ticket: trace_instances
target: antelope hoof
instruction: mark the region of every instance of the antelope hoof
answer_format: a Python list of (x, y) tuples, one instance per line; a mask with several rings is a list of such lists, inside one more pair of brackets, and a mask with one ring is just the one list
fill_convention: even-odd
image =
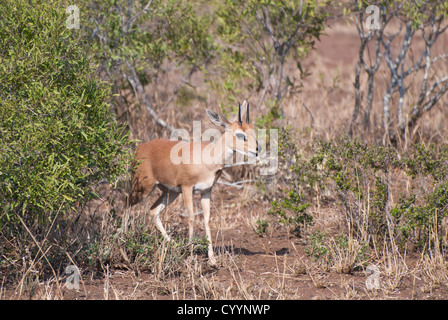
[(217, 266), (217, 262), (215, 257), (210, 257), (208, 261), (208, 263), (211, 267), (215, 267)]

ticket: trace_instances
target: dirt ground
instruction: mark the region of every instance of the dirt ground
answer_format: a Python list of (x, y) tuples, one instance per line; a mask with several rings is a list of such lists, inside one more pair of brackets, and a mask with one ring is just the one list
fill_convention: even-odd
[[(304, 242), (294, 237), (287, 237), (282, 233), (274, 233), (270, 238), (259, 238), (253, 231), (247, 228), (225, 233), (224, 246), (218, 246), (215, 250), (219, 250), (221, 254), (229, 253), (233, 255), (234, 268), (210, 268), (204, 272), (208, 282), (213, 282), (214, 292), (226, 292), (225, 288), (231, 288), (235, 293), (227, 292), (228, 297), (241, 299), (241, 292), (235, 292), (239, 290), (247, 290), (247, 299), (255, 299), (270, 300), (279, 298), (290, 300), (344, 300), (385, 299), (399, 300), (404, 299), (431, 300), (448, 299), (448, 290), (444, 286), (434, 289), (426, 288), (419, 273), (414, 274), (410, 272), (401, 279), (397, 287), (393, 291), (369, 289), (366, 284), (368, 276), (364, 270), (357, 270), (347, 274), (334, 271), (309, 270), (306, 263), (310, 258), (306, 256)], [(91, 274), (83, 275), (83, 284), (79, 290), (64, 288), (64, 299), (71, 300), (79, 300), (128, 299), (137, 300), (146, 299), (167, 300), (214, 299), (220, 297), (207, 296), (198, 289), (197, 294), (190, 292), (186, 293), (173, 290), (166, 286), (157, 287), (150, 271), (137, 275), (132, 271), (114, 269), (109, 271), (108, 276)], [(408, 257), (408, 265), (412, 266), (413, 257)], [(206, 257), (201, 258), (205, 263)], [(296, 262), (303, 261), (303, 265)], [(380, 284), (382, 279), (380, 274)]]
[[(391, 271), (383, 266), (392, 265), (382, 261), (378, 289), (368, 287), (368, 275), (365, 268), (358, 268), (349, 272), (338, 272), (320, 267), (305, 251), (308, 244), (306, 239), (289, 234), (282, 228), (273, 224), (262, 237), (255, 233), (252, 222), (258, 217), (269, 219), (266, 205), (260, 201), (248, 200), (239, 208), (231, 204), (232, 199), (238, 199), (238, 191), (231, 187), (218, 185), (214, 191), (215, 204), (221, 205), (224, 197), (228, 203), (221, 217), (216, 205), (211, 209), (215, 211), (211, 221), (215, 252), (218, 258), (218, 267), (208, 267), (206, 253), (195, 253), (191, 259), (192, 267), (184, 269), (185, 274), (165, 279), (155, 279), (151, 272), (145, 271), (137, 273), (126, 269), (112, 268), (101, 273), (90, 271), (83, 272), (80, 290), (63, 288), (63, 298), (67, 300), (211, 300), (239, 299), (250, 300), (376, 300), (444, 300), (448, 298), (448, 287), (443, 285), (428, 285), (419, 262), (419, 253), (408, 253), (405, 259), (406, 270)], [(187, 226), (186, 219), (178, 216), (176, 212), (182, 212), (182, 200), (178, 199), (170, 208), (171, 222), (182, 233), (187, 234)], [(195, 233), (199, 236), (205, 235), (201, 216), (195, 221)], [(247, 193), (239, 199), (247, 199)]]

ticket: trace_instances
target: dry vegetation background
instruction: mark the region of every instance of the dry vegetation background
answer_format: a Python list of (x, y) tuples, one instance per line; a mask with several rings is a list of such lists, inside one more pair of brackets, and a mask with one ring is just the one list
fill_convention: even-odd
[[(434, 238), (442, 237), (441, 247), (419, 250), (410, 244), (399, 248), (393, 241), (370, 243), (367, 248), (351, 232), (352, 225), (344, 205), (335, 192), (317, 190), (306, 209), (313, 218), (313, 223), (302, 225), (299, 237), (269, 213), (274, 201), (288, 188), (282, 175), (288, 174), (284, 159), (280, 159), (279, 170), (275, 176), (260, 179), (257, 167), (242, 166), (228, 169), (213, 190), (211, 224), (219, 266), (213, 268), (207, 265), (202, 226), (202, 215), (196, 218), (197, 239), (192, 248), (186, 244), (186, 225), (182, 197), (178, 199), (162, 214), (167, 230), (179, 238), (172, 245), (161, 240), (153, 226), (143, 224), (149, 203), (130, 209), (125, 207), (127, 180), (121, 181), (116, 190), (106, 183), (100, 185), (100, 197), (74, 213), (71, 222), (58, 232), (71, 235), (72, 244), (58, 243), (58, 233), (51, 235), (62, 251), (58, 269), (49, 268), (44, 252), (22, 257), (26, 261), (15, 274), (1, 274), (0, 298), (5, 299), (448, 299), (447, 229), (444, 221), (441, 229), (432, 230)], [(294, 141), (304, 158), (311, 157), (316, 137), (328, 140), (346, 136), (352, 122), (355, 94), (353, 85), (360, 43), (354, 22), (337, 15), (327, 20), (322, 36), (302, 61), (302, 68), (309, 74), (302, 78), (294, 60), (285, 64), (285, 73), (292, 79), (302, 79), (300, 89), (285, 91), (282, 100), (283, 116), (273, 121), (273, 127), (290, 129)], [(144, 86), (148, 96), (154, 97), (154, 105), (163, 107), (157, 110), (158, 117), (174, 128), (185, 128), (191, 132), (193, 120), (202, 120), (203, 131), (211, 125), (206, 117), (205, 109), (219, 110), (221, 101), (209, 88), (201, 71), (195, 71), (169, 104), (164, 105), (185, 75), (184, 68), (165, 61), (157, 82)], [(123, 85), (117, 87), (116, 113), (119, 120), (128, 123), (132, 138), (144, 141), (158, 137), (169, 137), (169, 132), (157, 124), (146, 108), (136, 101), (134, 90)], [(416, 143), (443, 145), (447, 143), (447, 118), (448, 96), (444, 95), (434, 107), (420, 118), (417, 125), (405, 139), (396, 141), (394, 146), (401, 152)], [(382, 102), (389, 76), (388, 69), (383, 64), (376, 74), (370, 127), (366, 130), (358, 126), (353, 135), (370, 145), (382, 144)], [(396, 206), (403, 191), (418, 182), (397, 169), (390, 184), (390, 207)], [(86, 261), (80, 268), (81, 281), (79, 290), (67, 289), (64, 268), (76, 261)], [(261, 94), (254, 89), (247, 98), (251, 106), (251, 117), (254, 123), (270, 110), (264, 105), (258, 105)], [(379, 288), (367, 289), (367, 266), (373, 265), (379, 269)], [(412, 80), (404, 106), (409, 109), (418, 93), (418, 75)], [(443, 54), (448, 47), (448, 35), (445, 31), (432, 50)], [(417, 37), (411, 46), (414, 55), (418, 57), (424, 48), (422, 40)], [(444, 59), (432, 77), (448, 74), (448, 65)], [(88, 254), (72, 249), (85, 241), (91, 243)], [(361, 88), (366, 88), (367, 76), (361, 75)], [(200, 211), (200, 201), (195, 197), (195, 209)], [(342, 247), (339, 241), (342, 233), (346, 242)], [(393, 23), (388, 32), (399, 29)], [(319, 255), (319, 248), (326, 249), (325, 254)], [(251, 182), (235, 184), (243, 179)], [(148, 203), (157, 197), (157, 190)], [(44, 240), (35, 240), (38, 247)]]

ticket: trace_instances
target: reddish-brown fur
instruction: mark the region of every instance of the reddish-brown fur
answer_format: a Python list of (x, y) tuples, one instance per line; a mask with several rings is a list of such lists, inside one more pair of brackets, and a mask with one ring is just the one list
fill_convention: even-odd
[[(135, 205), (147, 197), (157, 184), (162, 189), (162, 194), (151, 207), (150, 214), (155, 220), (156, 225), (166, 239), (169, 239), (159, 217), (161, 211), (165, 208), (182, 193), (184, 198), (184, 202), (189, 212), (189, 238), (192, 239), (194, 215), (193, 208), (193, 191), (201, 192), (201, 204), (203, 209), (205, 230), (209, 243), (208, 252), (210, 264), (215, 264), (209, 224), (211, 189), (221, 174), (222, 170), (229, 159), (233, 158), (233, 152), (239, 152), (247, 155), (251, 154), (257, 156), (259, 150), (254, 131), (249, 124), (249, 117), (246, 118), (246, 122), (241, 122), (241, 106), (240, 108), (237, 121), (229, 123), (223, 116), (207, 110), (210, 119), (213, 123), (226, 129), (223, 135), (214, 142), (181, 142), (164, 139), (152, 140), (142, 144), (136, 149), (135, 160), (139, 164), (133, 175), (132, 182), (132, 190), (130, 198), (130, 205)], [(171, 154), (174, 147), (183, 147), (178, 149), (177, 155), (182, 159), (182, 152), (189, 152), (187, 163), (183, 162), (178, 163), (172, 160), (172, 154), (176, 155), (176, 150)], [(204, 159), (213, 159), (219, 161), (204, 161)], [(247, 106), (245, 101), (243, 107)]]
[[(215, 176), (223, 167), (200, 164), (186, 164), (182, 163), (178, 164), (173, 164), (170, 160), (170, 156), (171, 150), (178, 142), (165, 139), (155, 139), (142, 144), (137, 149), (135, 157), (136, 163), (141, 162), (134, 174), (132, 182), (132, 191), (130, 199), (130, 206), (135, 205), (146, 197), (153, 189), (157, 183), (174, 187), (189, 186), (193, 187), (197, 183), (209, 179), (211, 175)], [(205, 146), (209, 144), (208, 142), (201, 142), (201, 153)], [(191, 156), (190, 160), (192, 161), (193, 148), (193, 143), (190, 143)], [(204, 170), (204, 165), (210, 170)], [(182, 155), (180, 150), (179, 156)], [(189, 142), (179, 142), (181, 143), (187, 143)]]

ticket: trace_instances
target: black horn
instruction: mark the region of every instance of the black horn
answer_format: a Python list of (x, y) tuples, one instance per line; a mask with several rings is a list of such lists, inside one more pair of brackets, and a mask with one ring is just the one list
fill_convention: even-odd
[(249, 103), (247, 103), (247, 108), (246, 119), (246, 123), (249, 124)]
[(238, 118), (238, 123), (241, 127), (242, 124), (241, 113), (241, 104), (239, 103)]

